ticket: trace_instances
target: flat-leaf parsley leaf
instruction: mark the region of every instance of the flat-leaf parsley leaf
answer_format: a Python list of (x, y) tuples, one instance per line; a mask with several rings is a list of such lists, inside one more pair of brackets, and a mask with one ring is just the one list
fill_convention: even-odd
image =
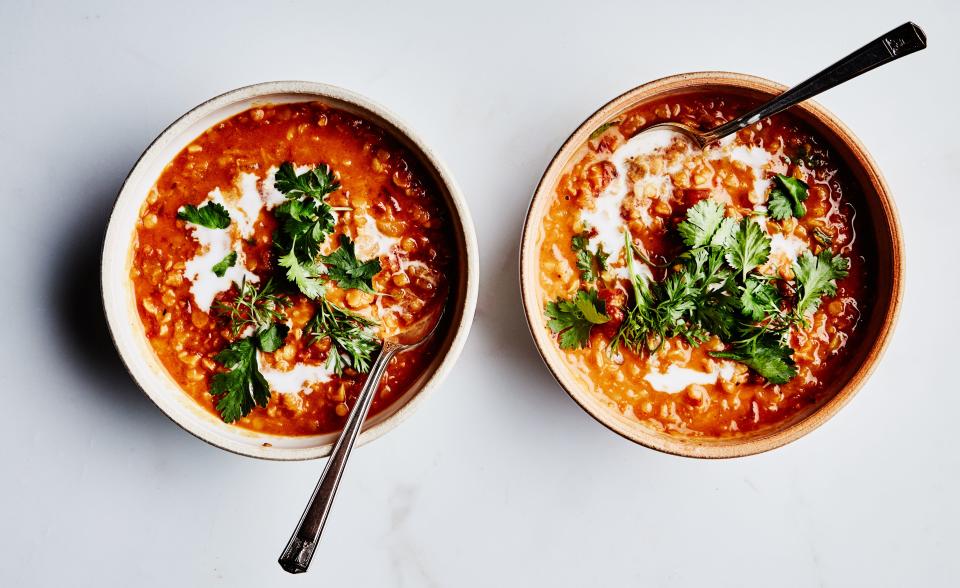
[(710, 355), (716, 358), (728, 359), (742, 363), (756, 372), (773, 384), (785, 384), (798, 373), (792, 355), (792, 349), (784, 344), (782, 339), (772, 334), (764, 333), (754, 338), (734, 344), (731, 350), (723, 352), (711, 352)]
[(186, 205), (179, 210), (177, 216), (184, 221), (213, 229), (224, 229), (228, 227), (231, 221), (229, 213), (224, 206), (216, 202), (208, 202), (198, 208), (193, 205)]
[(212, 375), (210, 393), (217, 401), (216, 408), (224, 422), (231, 423), (245, 416), (256, 406), (266, 407), (270, 397), (269, 386), (259, 369), (256, 357), (257, 350), (253, 337), (248, 337), (233, 342), (215, 356), (214, 360), (225, 366), (229, 371)]
[(692, 248), (711, 246), (723, 246), (730, 239), (737, 223), (732, 219), (725, 217), (724, 209), (721, 204), (713, 200), (706, 199), (699, 202), (688, 210), (687, 219), (678, 225), (678, 230), (685, 244)]
[(365, 262), (360, 262), (356, 256), (354, 242), (346, 235), (339, 235), (340, 247), (329, 255), (321, 257), (326, 266), (328, 278), (337, 282), (340, 288), (347, 289), (356, 289), (373, 294), (372, 278), (381, 271), (381, 264), (379, 259), (375, 258)]
[(725, 256), (726, 260), (735, 271), (739, 272), (744, 280), (751, 271), (765, 263), (769, 257), (771, 240), (761, 227), (759, 223), (751, 219), (747, 219), (746, 221), (737, 225)]
[(559, 335), (560, 347), (564, 349), (584, 348), (588, 345), (590, 332), (593, 326), (606, 323), (610, 320), (605, 311), (605, 303), (599, 299), (597, 290), (579, 290), (572, 300), (559, 299), (546, 305), (546, 315), (549, 319), (548, 326), (553, 332)]
[(821, 296), (833, 296), (836, 292), (836, 280), (847, 276), (849, 267), (849, 259), (838, 255), (834, 255), (828, 250), (823, 251), (815, 257), (809, 250), (803, 253), (793, 265), (793, 270), (796, 277), (796, 285), (798, 297), (795, 308), (796, 313), (800, 318), (819, 307)]
[(576, 265), (580, 273), (582, 282), (595, 282), (601, 272), (607, 269), (607, 260), (609, 256), (604, 250), (602, 244), (598, 245), (597, 252), (590, 250), (588, 244), (589, 238), (586, 232), (574, 235), (572, 238), (571, 246), (576, 255), (577, 260)]
[(238, 255), (236, 251), (231, 251), (219, 262), (212, 267), (212, 272), (219, 277), (223, 277), (228, 269), (234, 266), (237, 260)]
[(770, 216), (777, 220), (784, 220), (789, 217), (802, 218), (806, 213), (806, 208), (804, 204), (808, 197), (808, 185), (801, 180), (781, 174), (777, 174), (774, 180), (776, 185), (769, 192), (767, 205)]
[(322, 163), (298, 176), (292, 162), (284, 162), (279, 168), (275, 175), (275, 187), (288, 198), (299, 198), (305, 196), (321, 201), (326, 195), (339, 189), (340, 185), (329, 165)]

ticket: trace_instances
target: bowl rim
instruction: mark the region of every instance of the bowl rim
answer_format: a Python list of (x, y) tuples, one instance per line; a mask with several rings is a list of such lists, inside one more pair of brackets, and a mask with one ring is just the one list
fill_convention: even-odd
[[(479, 255), (475, 227), (464, 196), (448, 167), (417, 133), (391, 110), (356, 92), (325, 83), (295, 80), (280, 80), (251, 84), (221, 93), (198, 104), (176, 119), (151, 141), (133, 165), (122, 183), (112, 207), (101, 247), (100, 280), (101, 299), (111, 339), (127, 371), (140, 389), (162, 413), (184, 430), (206, 443), (238, 455), (276, 461), (295, 461), (321, 458), (329, 455), (336, 440), (335, 434), (329, 442), (309, 447), (277, 447), (256, 442), (244, 443), (210, 435), (194, 422), (177, 418), (164, 408), (158, 397), (171, 392), (146, 380), (147, 375), (134, 367), (133, 356), (139, 352), (122, 346), (119, 336), (127, 321), (142, 327), (139, 317), (130, 318), (112, 294), (114, 286), (108, 282), (108, 264), (123, 261), (132, 245), (132, 227), (119, 227), (118, 212), (121, 202), (134, 199), (139, 205), (147, 197), (130, 187), (131, 180), (154, 160), (166, 144), (190, 130), (191, 126), (222, 108), (272, 95), (302, 95), (303, 99), (284, 102), (334, 101), (333, 108), (342, 108), (338, 103), (348, 105), (395, 137), (412, 145), (422, 163), (435, 173), (437, 181), (449, 196), (451, 211), (462, 228), (463, 250), (464, 298), (459, 320), (450, 324), (452, 336), (448, 347), (433, 371), (424, 381), (419, 391), (381, 421), (364, 427), (357, 441), (358, 446), (371, 442), (390, 431), (411, 415), (443, 381), (454, 366), (464, 347), (475, 316), (479, 286)], [(110, 250), (110, 246), (123, 242), (127, 251)], [(220, 422), (227, 432), (235, 426)], [(186, 395), (177, 385), (177, 392)]]
[(552, 376), (572, 400), (597, 421), (615, 433), (640, 445), (668, 454), (693, 458), (719, 459), (749, 456), (775, 449), (803, 437), (831, 418), (852, 399), (873, 372), (887, 347), (893, 333), (902, 303), (904, 275), (904, 258), (902, 230), (896, 208), (887, 184), (875, 161), (855, 134), (832, 113), (816, 102), (809, 100), (795, 106), (839, 137), (861, 167), (877, 195), (878, 205), (890, 228), (890, 298), (876, 339), (868, 345), (864, 362), (853, 372), (845, 385), (833, 396), (809, 414), (781, 429), (744, 439), (730, 438), (719, 443), (676, 436), (659, 435), (638, 421), (617, 420), (609, 408), (586, 401), (595, 394), (577, 385), (565, 364), (554, 365), (546, 350), (548, 345), (555, 345), (539, 323), (540, 313), (535, 277), (528, 282), (527, 273), (535, 271), (536, 229), (541, 219), (532, 217), (538, 202), (552, 197), (560, 175), (575, 151), (584, 144), (592, 130), (621, 113), (643, 102), (673, 94), (706, 89), (714, 86), (773, 94), (783, 92), (787, 86), (753, 75), (722, 71), (699, 71), (666, 76), (637, 86), (610, 100), (585, 119), (564, 142), (549, 162), (533, 194), (522, 228), (519, 256), (519, 273), (521, 296), (528, 329), (540, 356)]

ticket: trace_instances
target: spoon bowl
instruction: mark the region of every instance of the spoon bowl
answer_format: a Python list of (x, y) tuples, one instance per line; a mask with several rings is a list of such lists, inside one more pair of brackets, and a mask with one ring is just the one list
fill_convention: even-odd
[(725, 137), (782, 111), (871, 70), (926, 47), (926, 35), (916, 23), (907, 22), (872, 41), (806, 80), (739, 117), (712, 129), (701, 131), (684, 124), (675, 122), (662, 122), (649, 127), (640, 134), (656, 130), (670, 130), (682, 136), (701, 149)]
[(324, 470), (299, 522), (278, 561), (281, 567), (289, 573), (302, 573), (307, 571), (329, 513), (347, 462), (380, 383), (390, 361), (397, 353), (415, 348), (431, 338), (441, 324), (449, 293), (445, 287), (434, 299), (440, 302), (434, 304), (419, 320), (402, 330), (384, 339), (380, 352), (370, 369), (366, 380), (339, 436)]

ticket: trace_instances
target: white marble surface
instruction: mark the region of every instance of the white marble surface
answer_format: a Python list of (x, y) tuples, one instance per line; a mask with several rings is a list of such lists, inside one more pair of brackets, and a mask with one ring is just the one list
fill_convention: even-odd
[[(436, 3), (186, 2), (0, 2), (0, 126), (3, 349), (0, 509), (0, 586), (492, 586), (947, 586), (960, 577), (960, 462), (956, 432), (960, 395), (956, 367), (960, 265), (956, 262), (960, 44), (956, 31), (960, 10), (951, 2), (847, 2), (641, 3)], [(901, 210), (908, 259), (905, 305), (894, 341), (872, 380), (843, 412), (809, 437), (769, 454), (734, 461), (704, 462), (661, 455), (618, 438), (589, 418), (552, 381), (533, 350), (519, 307), (516, 260), (521, 218), (547, 160), (577, 123), (609, 98), (644, 81), (683, 71), (725, 68), (792, 83), (909, 18), (927, 28), (931, 48), (824, 95), (821, 101), (857, 131), (885, 171)], [(398, 430), (356, 453), (310, 574), (290, 578), (274, 563), (323, 463), (283, 464), (237, 457), (203, 444), (171, 424), (130, 382), (106, 337), (98, 302), (97, 260), (100, 235), (119, 184), (141, 151), (162, 128), (194, 104), (236, 86), (272, 79), (320, 80), (359, 91), (389, 106), (419, 130), (452, 167), (473, 210), (483, 258), (479, 312), (465, 354), (439, 393)]]

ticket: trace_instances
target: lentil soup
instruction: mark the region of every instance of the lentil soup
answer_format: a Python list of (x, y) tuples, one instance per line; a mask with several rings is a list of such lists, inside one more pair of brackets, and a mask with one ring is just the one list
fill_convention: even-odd
[[(447, 213), (435, 185), (410, 153), (373, 122), (315, 101), (254, 107), (214, 125), (189, 144), (166, 166), (143, 205), (134, 238), (131, 274), (140, 317), (149, 342), (172, 378), (201, 406), (242, 428), (273, 435), (315, 435), (339, 430), (362, 385), (381, 340), (424, 318), (442, 299), (440, 292), (457, 281), (452, 235), (448, 233)], [(440, 345), (439, 338), (392, 359), (373, 402), (371, 414), (379, 413), (414, 384)]]
[(868, 284), (872, 261), (859, 235), (867, 228), (857, 214), (862, 197), (840, 158), (806, 124), (786, 113), (768, 118), (700, 152), (670, 131), (640, 132), (658, 121), (678, 121), (700, 129), (716, 127), (757, 106), (754, 100), (727, 93), (704, 92), (676, 95), (645, 103), (597, 129), (571, 159), (561, 177), (535, 236), (538, 300), (563, 361), (579, 385), (602, 398), (629, 419), (678, 437), (731, 438), (774, 426), (827, 401), (829, 383), (843, 371), (845, 358), (856, 346), (872, 304)]

